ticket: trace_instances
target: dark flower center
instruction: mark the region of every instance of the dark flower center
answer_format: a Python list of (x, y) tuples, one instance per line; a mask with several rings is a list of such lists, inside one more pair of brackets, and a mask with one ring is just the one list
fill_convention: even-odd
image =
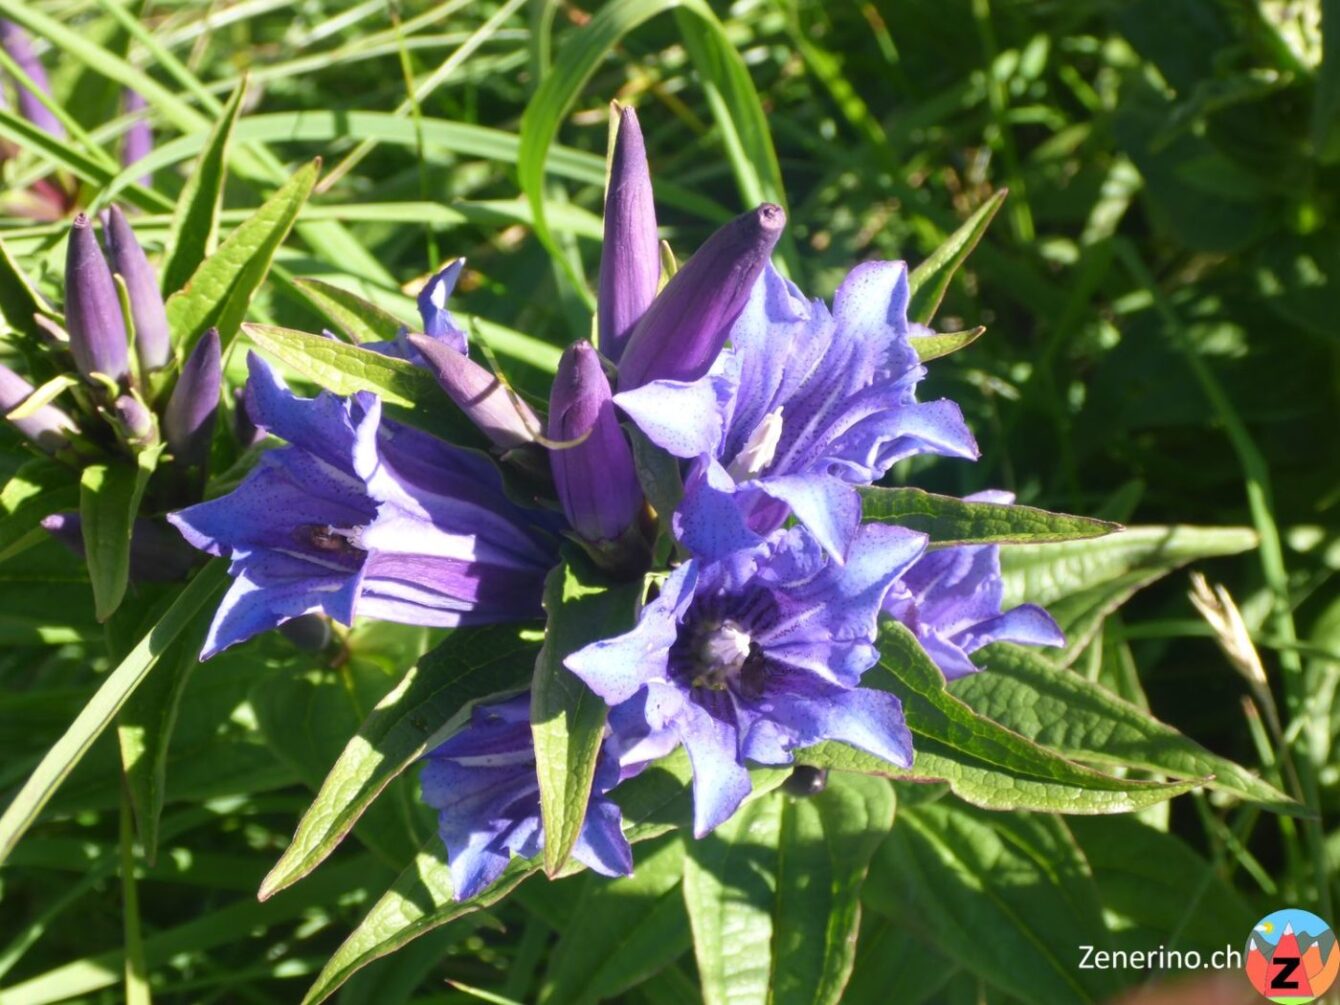
[(300, 541), (318, 551), (335, 555), (350, 556), (363, 553), (354, 541), (357, 531), (338, 528), (328, 525), (308, 524), (299, 526), (296, 533)]
[(693, 687), (716, 691), (724, 691), (732, 688), (745, 697), (756, 698), (762, 694), (767, 674), (766, 661), (761, 647), (736, 621), (703, 619), (691, 628), (687, 642), (687, 675)]

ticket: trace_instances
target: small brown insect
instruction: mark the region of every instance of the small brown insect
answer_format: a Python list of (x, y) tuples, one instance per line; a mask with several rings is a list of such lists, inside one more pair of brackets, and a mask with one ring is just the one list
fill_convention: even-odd
[(349, 554), (358, 550), (353, 544), (348, 537), (329, 526), (311, 525), (306, 530), (307, 541), (318, 550), (326, 552)]

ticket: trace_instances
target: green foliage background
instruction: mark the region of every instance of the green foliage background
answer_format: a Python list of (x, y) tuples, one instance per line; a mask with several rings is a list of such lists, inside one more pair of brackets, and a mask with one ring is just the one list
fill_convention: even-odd
[[(826, 938), (785, 920), (864, 908), (846, 1002), (1101, 1001), (1144, 978), (1136, 972), (1078, 973), (1078, 943), (1211, 949), (1242, 945), (1256, 918), (1287, 903), (1334, 915), (1340, 659), (1340, 407), (1340, 3), (1273, 0), (743, 0), (735, 4), (508, 2), (161, 2), (0, 0), (0, 11), (47, 38), (56, 96), (87, 136), (45, 146), (0, 111), (0, 136), (24, 149), (5, 165), (4, 246), (57, 303), (65, 226), (19, 217), (18, 194), (59, 171), (79, 178), (84, 205), (120, 198), (140, 206), (136, 232), (154, 247), (167, 238), (175, 205), (223, 177), (224, 235), (316, 155), (323, 175), (246, 317), (308, 332), (340, 320), (293, 279), (317, 276), (412, 318), (411, 285), (448, 256), (470, 261), (458, 304), (523, 393), (543, 394), (558, 348), (590, 331), (581, 278), (595, 278), (608, 99), (635, 101), (645, 130), (666, 238), (683, 254), (732, 213), (784, 190), (791, 222), (782, 260), (807, 293), (828, 296), (852, 263), (871, 258), (923, 259), (1001, 187), (1011, 194), (936, 315), (938, 331), (988, 327), (973, 345), (933, 364), (923, 395), (960, 401), (984, 449), (981, 462), (911, 465), (898, 480), (953, 494), (1007, 487), (1026, 504), (1140, 525), (1194, 525), (1137, 539), (1122, 556), (1065, 563), (1064, 544), (1006, 548), (1012, 594), (1051, 605), (1076, 642), (1031, 677), (1027, 657), (1007, 652), (954, 695), (1040, 744), (1130, 778), (1215, 776), (1219, 785), (1117, 817), (990, 811), (1000, 780), (960, 764), (954, 789), (851, 775), (816, 799), (760, 798), (724, 833), (695, 847), (667, 834), (639, 846), (634, 880), (526, 878), (509, 899), (446, 924), (350, 977), (340, 1003), (450, 1002), (484, 1000), (676, 1002), (738, 1000), (815, 1001), (806, 955)], [(337, 661), (319, 660), (273, 635), (194, 669), (195, 621), (148, 682), (184, 692), (164, 763), (156, 856), (122, 809), (117, 729), (102, 735), (60, 788), (0, 871), (0, 1001), (297, 1001), (432, 831), (411, 773), (394, 780), (322, 868), (262, 903), (255, 895), (331, 766), (374, 706), (442, 634), (378, 624), (354, 630)], [(0, 533), (0, 787), (15, 793), (172, 596), (138, 588), (110, 629), (96, 623), (86, 569), (51, 542), (21, 548)], [(1108, 734), (1112, 710), (1038, 690), (1047, 673), (1098, 685), (1135, 705), (1320, 811), (1312, 817), (1274, 816), (1220, 760), (1175, 768)], [(1187, 598), (1189, 561), (1237, 600), (1268, 679), (1254, 690), (1241, 646), (1225, 653)], [(153, 189), (135, 190), (116, 165), (122, 83), (146, 94), (162, 151)], [(249, 75), (228, 157), (192, 167), (244, 74)], [(796, 842), (801, 879), (749, 853), (751, 833)], [(594, 29), (607, 26), (609, 50), (590, 48), (590, 80), (566, 79)], [(723, 898), (715, 855), (738, 854), (739, 889)], [(7, 478), (29, 457), (6, 428), (0, 460)], [(1278, 703), (1288, 743), (1270, 731), (1270, 702)], [(1058, 786), (1035, 803), (1065, 809)], [(144, 727), (128, 706), (119, 732)]]

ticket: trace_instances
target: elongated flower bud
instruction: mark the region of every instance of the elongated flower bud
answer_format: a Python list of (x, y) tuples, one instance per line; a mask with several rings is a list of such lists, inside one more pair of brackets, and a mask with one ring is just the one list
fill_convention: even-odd
[(158, 429), (154, 415), (137, 395), (127, 394), (118, 397), (112, 405), (122, 437), (127, 444), (137, 448), (150, 446), (158, 442)]
[(630, 528), (643, 507), (643, 498), (630, 448), (617, 421), (608, 382), (595, 349), (587, 342), (571, 344), (562, 356), (551, 392), (548, 434), (552, 441), (570, 441), (586, 437), (574, 445), (550, 447), (550, 460), (554, 481), (564, 513), (579, 536), (591, 542), (613, 541)]
[(507, 390), (496, 376), (447, 344), (426, 336), (411, 334), (408, 339), (427, 361), (430, 370), (451, 399), (494, 445), (504, 450), (509, 450), (534, 441), (543, 424), (530, 408)]
[[(43, 405), (31, 415), (21, 419), (10, 420), (22, 434), (46, 452), (53, 453), (68, 445), (67, 432), (75, 431), (76, 425), (63, 411), (53, 405)], [(6, 413), (24, 402), (34, 391), (33, 386), (25, 379), (7, 367), (0, 365), (0, 413)]]
[(222, 383), (220, 338), (217, 329), (210, 328), (197, 343), (184, 365), (165, 411), (163, 424), (165, 438), (177, 462), (189, 466), (203, 466), (207, 460), (219, 406)]
[(632, 332), (619, 365), (619, 387), (622, 392), (661, 379), (692, 381), (705, 375), (717, 357), (780, 236), (785, 220), (785, 212), (774, 204), (764, 204), (718, 229), (670, 280)]
[(635, 111), (629, 106), (618, 111), (619, 119), (610, 165), (604, 208), (604, 236), (599, 281), (598, 308), (599, 343), (602, 353), (617, 363), (634, 328), (655, 298), (660, 280), (660, 255), (651, 181), (642, 134)]
[(105, 237), (113, 271), (121, 276), (126, 285), (133, 320), (136, 350), (142, 371), (147, 373), (165, 367), (171, 358), (171, 345), (164, 303), (159, 287), (158, 278), (119, 207), (112, 205), (108, 213)]
[(113, 276), (93, 234), (89, 218), (81, 213), (74, 220), (68, 244), (65, 282), (66, 308), (66, 327), (70, 337), (70, 348), (79, 371), (85, 376), (99, 373), (119, 382), (128, 375), (128, 356), (125, 324)]
[[(124, 135), (121, 156), (123, 167), (136, 163), (154, 150), (154, 137), (152, 127), (147, 119), (141, 115), (133, 122)], [(141, 113), (146, 107), (145, 99), (138, 92), (128, 89), (123, 92), (123, 109), (126, 114)], [(147, 187), (151, 186), (153, 181), (152, 173), (146, 173), (139, 178), (140, 183)]]
[[(183, 579), (200, 561), (201, 556), (162, 520), (140, 517), (133, 522), (130, 556), (130, 574), (132, 579), (139, 581), (169, 582)], [(43, 519), (41, 527), (80, 557), (84, 557), (81, 515), (72, 512), (54, 514)]]
[[(0, 20), (0, 44), (42, 93), (50, 96), (50, 88), (46, 71), (33, 49), (30, 37), (19, 25), (7, 20)], [(64, 138), (66, 132), (60, 122), (32, 91), (17, 82), (15, 87), (20, 113), (31, 123), (56, 138)]]

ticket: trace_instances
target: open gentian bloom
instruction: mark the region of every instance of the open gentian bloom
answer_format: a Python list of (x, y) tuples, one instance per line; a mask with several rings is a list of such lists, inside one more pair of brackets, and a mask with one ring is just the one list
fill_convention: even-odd
[(859, 687), (860, 676), (878, 660), (875, 642), (879, 609), (890, 586), (924, 551), (925, 536), (903, 528), (870, 523), (854, 536), (845, 564), (834, 562), (802, 527), (776, 532), (759, 548), (736, 552), (725, 561), (690, 560), (669, 575), (659, 596), (645, 607), (635, 628), (624, 635), (587, 646), (564, 663), (611, 706), (609, 742), (628, 771), (684, 743), (693, 769), (695, 835), (702, 836), (730, 817), (751, 790), (746, 761), (772, 765), (792, 763), (794, 750), (826, 739), (844, 742), (903, 766), (911, 764), (912, 745), (898, 699), (888, 692)]
[[(530, 720), (530, 695), (526, 693), (499, 703), (474, 708), (468, 726), (428, 754), (421, 778), (424, 802), (439, 811), (439, 833), (447, 849), (455, 899), (462, 900), (475, 896), (500, 876), (513, 854), (525, 859), (538, 855), (544, 848), (537, 772)], [(633, 866), (631, 849), (622, 832), (620, 809), (604, 794), (619, 781), (619, 765), (603, 748), (597, 764), (590, 804), (572, 855), (595, 871), (608, 876), (629, 875)]]
[(808, 527), (829, 552), (841, 561), (860, 521), (861, 503), (854, 486), (876, 482), (901, 458), (927, 453), (975, 459), (978, 450), (957, 406), (952, 401), (916, 402), (915, 387), (925, 373), (909, 340), (920, 328), (906, 319), (910, 291), (904, 262), (871, 262), (854, 269), (838, 289), (831, 313), (821, 300), (808, 301), (795, 286), (768, 266), (730, 334), (730, 343), (705, 377), (691, 382), (659, 380), (617, 395), (615, 401), (655, 443), (677, 457), (697, 459), (687, 495), (676, 519), (676, 531), (693, 552), (712, 554), (724, 497), (730, 497), (755, 533), (765, 535), (793, 515)]
[(486, 458), (382, 418), (380, 400), (365, 391), (345, 400), (325, 391), (310, 400), (292, 395), (266, 363), (252, 354), (246, 404), (251, 419), (291, 445), (267, 452), (238, 488), (227, 495), (171, 514), (169, 519), (195, 548), (231, 558), (234, 580), (211, 625), (202, 658), (302, 614), (319, 611), (347, 625), (359, 614), (412, 625), (451, 626), (539, 617), (543, 578), (556, 559), (557, 517), (518, 507), (505, 496), (498, 472)]
[[(973, 652), (996, 641), (1045, 646), (1064, 646), (1065, 636), (1047, 610), (1027, 603), (1002, 612), (1003, 587), (998, 545), (952, 546), (927, 552), (898, 579), (885, 600), (884, 612), (909, 628), (949, 681), (979, 671), (969, 658)], [(1008, 504), (1014, 501), (1012, 493), (986, 492), (966, 497), (966, 501)]]

